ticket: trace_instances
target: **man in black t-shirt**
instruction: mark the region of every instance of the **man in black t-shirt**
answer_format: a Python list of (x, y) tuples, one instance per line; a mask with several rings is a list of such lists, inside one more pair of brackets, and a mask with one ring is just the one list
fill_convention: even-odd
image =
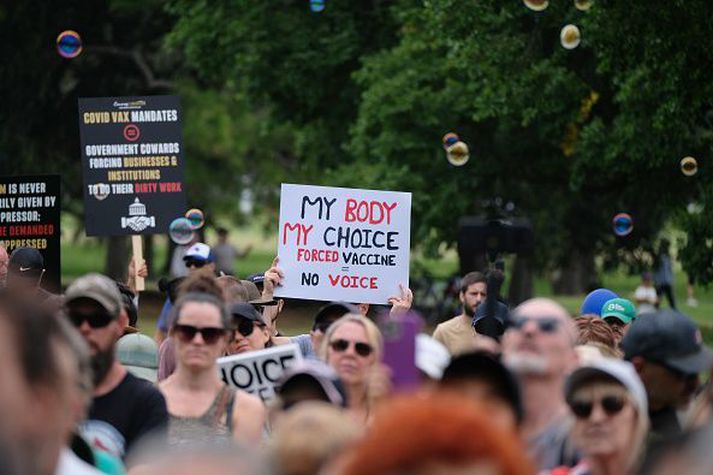
[(100, 274), (87, 274), (74, 282), (65, 293), (67, 316), (89, 344), (91, 354), (95, 388), (94, 396), (88, 417), (82, 427), (82, 434), (91, 444), (116, 456), (123, 458), (138, 439), (147, 434), (165, 435), (168, 419), (166, 404), (162, 394), (150, 382), (134, 377), (115, 358), (116, 344), (128, 323), (128, 317), (123, 307), (121, 297), (115, 282)]

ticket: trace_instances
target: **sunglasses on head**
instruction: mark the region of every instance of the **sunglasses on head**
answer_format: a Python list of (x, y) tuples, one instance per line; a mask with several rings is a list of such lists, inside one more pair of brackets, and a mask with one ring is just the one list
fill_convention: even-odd
[(190, 268), (192, 267), (197, 268), (202, 268), (206, 263), (207, 262), (193, 259), (189, 259), (185, 261), (186, 268)]
[(106, 327), (114, 318), (105, 312), (97, 312), (85, 313), (69, 310), (68, 316), (73, 325), (78, 328), (86, 321), (90, 327), (96, 329)]
[(555, 318), (535, 318), (523, 316), (514, 316), (509, 323), (509, 328), (521, 329), (530, 321), (534, 321), (536, 324), (540, 332), (547, 333), (554, 333), (559, 329), (560, 321)]
[(369, 356), (373, 350), (372, 346), (366, 343), (360, 342), (351, 342), (347, 340), (342, 339), (338, 339), (330, 342), (330, 346), (334, 352), (345, 352), (349, 347), (353, 343), (355, 351), (359, 356), (365, 357)]
[(236, 329), (238, 333), (245, 337), (247, 337), (251, 335), (255, 328), (255, 326), (262, 326), (260, 323), (243, 317), (238, 317), (237, 322)]
[(224, 328), (214, 327), (203, 327), (201, 328), (190, 325), (176, 324), (174, 327), (174, 333), (182, 342), (190, 342), (195, 338), (196, 334), (200, 334), (204, 342), (209, 345), (216, 343), (218, 340), (226, 334), (226, 330)]
[[(627, 401), (625, 397), (621, 395), (615, 395), (606, 395), (597, 400), (597, 402), (608, 416), (612, 416), (620, 412), (625, 406)], [(594, 400), (592, 399), (587, 400), (583, 399), (572, 399), (568, 404), (573, 414), (580, 419), (588, 419), (591, 415), (594, 405)]]

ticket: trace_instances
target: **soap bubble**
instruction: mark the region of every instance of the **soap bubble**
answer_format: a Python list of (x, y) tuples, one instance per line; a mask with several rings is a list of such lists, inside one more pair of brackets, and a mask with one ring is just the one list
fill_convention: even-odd
[(173, 220), (169, 227), (169, 235), (172, 241), (177, 244), (182, 245), (188, 244), (193, 238), (193, 228), (191, 223), (186, 217), (182, 217)]
[(625, 236), (629, 234), (633, 231), (633, 219), (629, 214), (625, 213), (619, 213), (613, 217), (612, 222), (614, 233), (618, 236)]
[(541, 11), (545, 10), (548, 6), (550, 1), (546, 0), (523, 0), (523, 2), (528, 9), (535, 11)]
[(82, 51), (82, 42), (81, 38), (77, 32), (70, 30), (66, 30), (59, 34), (56, 40), (57, 49), (59, 54), (63, 57), (69, 59), (77, 57)]
[(696, 174), (698, 170), (697, 160), (694, 157), (688, 156), (682, 159), (680, 163), (680, 168), (682, 173), (686, 176), (692, 176)]
[(186, 211), (185, 218), (189, 221), (194, 231), (203, 227), (205, 223), (205, 219), (203, 211), (199, 209), (194, 208)]
[(452, 145), (447, 148), (447, 159), (452, 165), (457, 166), (463, 166), (468, 162), (469, 158), (469, 150), (467, 145), (463, 141), (458, 141)]
[(577, 10), (584, 11), (588, 11), (592, 6), (593, 2), (590, 0), (574, 0), (574, 5)]
[(576, 25), (568, 24), (561, 29), (560, 37), (561, 45), (566, 49), (573, 49), (580, 45), (581, 39), (581, 34), (579, 29)]
[(325, 4), (324, 0), (310, 0), (310, 7), (312, 12), (322, 12), (325, 8)]
[(452, 145), (453, 145), (460, 140), (458, 135), (452, 132), (448, 132), (450, 133), (445, 134), (442, 139), (443, 146), (446, 150)]

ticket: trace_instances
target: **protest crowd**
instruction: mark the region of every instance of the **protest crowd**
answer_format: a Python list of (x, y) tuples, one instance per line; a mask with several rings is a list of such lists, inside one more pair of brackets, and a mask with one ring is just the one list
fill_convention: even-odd
[[(607, 289), (594, 290), (582, 302), (580, 315), (571, 316), (557, 301), (536, 297), (511, 308), (487, 290), (495, 278), (504, 279), (501, 271), (469, 272), (460, 281), (461, 313), (438, 325), (432, 335), (408, 333), (399, 348), (410, 358), (388, 363), (390, 324), (409, 322), (414, 295), (404, 284), (383, 310), (358, 302), (327, 302), (314, 314), (309, 334), (283, 335), (279, 328), (280, 314), (289, 301), (276, 297), (286, 275), (277, 257), (268, 270), (243, 280), (216, 270), (216, 254), (208, 245), (195, 241), (183, 249), (181, 276), (161, 283), (166, 299), (155, 336), (139, 332), (137, 279), (147, 277), (146, 262), (131, 259), (128, 282), (118, 282), (96, 272), (79, 277), (59, 296), (41, 289), (42, 255), (35, 249), (17, 248), (9, 255), (0, 247), (2, 290), (0, 298), (0, 474), (287, 474), (536, 474), (705, 474), (711, 465), (713, 392), (710, 383), (701, 384), (713, 366), (713, 352), (703, 344), (697, 324), (677, 310), (656, 305), (637, 315), (636, 304)], [(268, 392), (230, 383), (252, 363), (257, 372), (250, 376), (272, 381)], [(283, 349), (282, 360), (265, 360), (263, 356)], [(276, 374), (268, 363), (289, 361)], [(245, 366), (225, 366), (225, 361), (246, 361)]]

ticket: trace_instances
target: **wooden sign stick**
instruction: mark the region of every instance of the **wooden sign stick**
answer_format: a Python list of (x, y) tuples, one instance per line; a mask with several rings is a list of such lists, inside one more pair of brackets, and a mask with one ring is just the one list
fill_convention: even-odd
[(143, 243), (141, 235), (132, 235), (132, 250), (133, 254), (135, 271), (137, 274), (134, 276), (135, 278), (136, 291), (139, 292), (145, 290), (145, 282), (143, 277), (138, 276), (138, 270), (139, 271), (143, 257), (142, 247)]

